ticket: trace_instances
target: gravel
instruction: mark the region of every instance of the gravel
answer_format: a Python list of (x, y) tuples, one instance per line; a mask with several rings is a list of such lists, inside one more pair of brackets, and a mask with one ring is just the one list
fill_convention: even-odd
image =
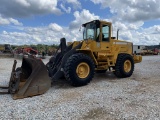
[[(72, 87), (67, 81), (63, 80), (55, 81), (51, 88), (43, 95), (23, 99), (15, 100), (12, 99), (11, 95), (0, 95), (0, 119), (38, 119), (67, 120), (104, 120), (119, 120), (123, 119), (130, 120), (134, 119), (143, 120), (160, 120), (160, 105), (159, 107), (160, 99), (160, 88), (159, 90), (160, 82), (160, 56), (144, 56), (142, 62), (135, 65), (135, 70), (132, 76), (128, 78), (120, 79), (116, 78), (111, 72), (96, 74), (92, 82), (86, 86), (80, 87)], [(13, 62), (13, 58), (0, 58), (0, 85), (7, 85), (9, 80)], [(19, 59), (17, 66), (21, 66), (21, 62)], [(44, 59), (45, 64), (49, 59)]]

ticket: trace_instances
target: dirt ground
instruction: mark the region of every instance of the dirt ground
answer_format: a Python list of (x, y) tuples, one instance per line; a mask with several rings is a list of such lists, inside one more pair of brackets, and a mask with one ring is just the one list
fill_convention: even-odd
[[(52, 86), (49, 91), (42, 95), (23, 99), (17, 100), (12, 99), (11, 95), (0, 95), (0, 119), (42, 119), (65, 120), (94, 120), (92, 119), (99, 120), (155, 120), (160, 120), (160, 87), (160, 56), (144, 56), (142, 62), (135, 65), (135, 69), (133, 75), (128, 78), (118, 79), (110, 72), (95, 74), (95, 76), (91, 83), (85, 86), (81, 87), (72, 87), (67, 81), (63, 80), (54, 81)], [(7, 85), (10, 76), (11, 68), (13, 63), (13, 59), (9, 58), (0, 58), (0, 85)], [(18, 60), (18, 65), (19, 67), (22, 61)], [(47, 63), (48, 59), (45, 59), (43, 63)]]

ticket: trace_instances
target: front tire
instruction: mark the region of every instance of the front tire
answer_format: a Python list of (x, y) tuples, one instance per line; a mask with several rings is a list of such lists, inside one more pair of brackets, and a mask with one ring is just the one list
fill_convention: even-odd
[(134, 70), (134, 61), (132, 56), (128, 54), (119, 54), (116, 62), (114, 74), (118, 77), (121, 78), (130, 77), (132, 74)]
[(87, 55), (82, 53), (78, 53), (76, 54), (72, 54), (74, 55), (70, 56), (65, 65), (64, 70), (65, 75), (66, 79), (70, 81), (71, 85), (76, 86), (82, 86), (87, 84), (91, 81), (94, 76), (94, 72), (95, 66), (93, 60)]

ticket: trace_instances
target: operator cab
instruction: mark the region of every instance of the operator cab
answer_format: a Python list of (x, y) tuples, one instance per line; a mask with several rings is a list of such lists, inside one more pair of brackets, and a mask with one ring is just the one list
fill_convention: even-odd
[(83, 39), (86, 40), (91, 39), (89, 40), (94, 40), (98, 42), (102, 41), (102, 42), (104, 41), (109, 42), (111, 37), (110, 34), (111, 36), (111, 26), (110, 28), (111, 24), (111, 23), (103, 21), (98, 20), (94, 20), (94, 21), (89, 22), (82, 25), (84, 28), (83, 35)]

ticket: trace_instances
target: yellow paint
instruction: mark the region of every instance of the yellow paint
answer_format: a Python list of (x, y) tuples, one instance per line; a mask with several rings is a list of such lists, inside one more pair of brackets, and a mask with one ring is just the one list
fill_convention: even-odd
[[(91, 39), (79, 41), (75, 41), (73, 44), (73, 47), (77, 46), (81, 41), (82, 43), (82, 45), (80, 49), (77, 49), (77, 51), (84, 53), (88, 55), (92, 58), (94, 62), (97, 67), (96, 69), (102, 69), (100, 70), (107, 69), (110, 67), (116, 66), (115, 65), (117, 60), (118, 54), (122, 53), (129, 54), (132, 56), (133, 56), (134, 63), (138, 63), (142, 61), (142, 56), (139, 56), (133, 55), (132, 47), (133, 49), (133, 44), (134, 43), (121, 40), (112, 39), (111, 35), (111, 31), (112, 25), (110, 22), (102, 21), (100, 21), (100, 34), (98, 43), (96, 40)], [(102, 26), (104, 25), (108, 25), (109, 27), (109, 41), (102, 41)], [(125, 64), (128, 66), (132, 63), (129, 63), (128, 60)], [(130, 68), (127, 67), (126, 70), (127, 72)]]
[(88, 64), (84, 62), (83, 62), (79, 64), (76, 69), (76, 72), (79, 78), (83, 78), (82, 79), (87, 77), (88, 76), (90, 72), (90, 68)]
[(140, 55), (133, 55), (134, 61), (134, 63), (138, 63), (142, 61), (142, 56)]
[(130, 60), (126, 60), (124, 63), (124, 70), (126, 73), (130, 71), (131, 69), (131, 61)]

